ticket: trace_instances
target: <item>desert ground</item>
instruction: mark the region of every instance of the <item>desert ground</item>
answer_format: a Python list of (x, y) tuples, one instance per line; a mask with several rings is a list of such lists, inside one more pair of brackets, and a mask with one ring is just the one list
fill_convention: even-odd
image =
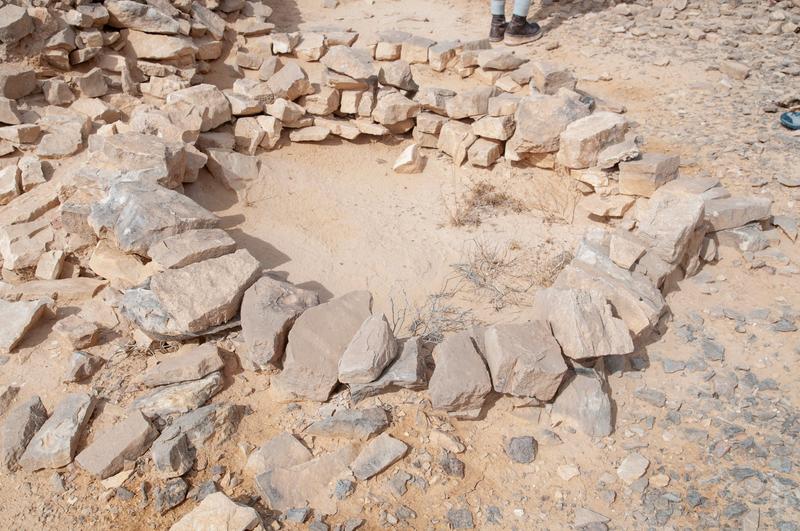
[[(800, 528), (800, 390), (798, 207), (800, 184), (800, 134), (779, 125), (779, 114), (800, 107), (800, 0), (598, 0), (533, 2), (529, 16), (543, 27), (543, 38), (520, 47), (488, 42), (489, 0), (106, 0), (0, 0), (0, 317), (0, 486), (0, 525), (6, 529), (592, 529), (733, 529), (790, 531)], [(479, 130), (481, 122), (510, 128), (499, 136)], [(403, 73), (401, 84), (386, 80), (394, 68)]]

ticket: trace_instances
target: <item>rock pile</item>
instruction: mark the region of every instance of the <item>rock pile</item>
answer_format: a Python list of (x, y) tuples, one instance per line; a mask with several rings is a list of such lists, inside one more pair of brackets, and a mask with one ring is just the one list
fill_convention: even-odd
[[(589, 231), (553, 286), (535, 294), (536, 320), (474, 329), (450, 335), (433, 349), (434, 368), (426, 389), (432, 408), (460, 418), (478, 418), (491, 392), (510, 395), (531, 404), (550, 404), (552, 416), (598, 438), (614, 430), (606, 361), (632, 353), (657, 325), (666, 311), (665, 292), (716, 257), (716, 245), (727, 238), (752, 251), (752, 224), (770, 219), (769, 199), (732, 196), (713, 179), (681, 178), (677, 156), (643, 152), (629, 121), (576, 89), (576, 77), (558, 65), (525, 59), (483, 41), (439, 43), (393, 30), (364, 43), (356, 33), (323, 28), (295, 33), (275, 33), (268, 6), (250, 1), (201, 2), (108, 0), (67, 9), (6, 5), (0, 9), (0, 42), (7, 46), (45, 35), (38, 52), (50, 70), (40, 71), (8, 63), (0, 65), (0, 140), (4, 165), (0, 173), (0, 250), (5, 281), (0, 288), (0, 351), (12, 352), (41, 318), (57, 312), (56, 332), (67, 350), (86, 350), (100, 341), (103, 331), (129, 329), (145, 349), (155, 340), (180, 340), (190, 345), (139, 376), (140, 390), (114, 425), (82, 442), (98, 398), (84, 391), (65, 396), (48, 415), (39, 396), (13, 406), (2, 424), (2, 467), (10, 471), (61, 468), (73, 462), (100, 481), (125, 472), (125, 462), (146, 459), (162, 481), (156, 503), (164, 512), (183, 501), (198, 449), (212, 439), (230, 437), (244, 412), (232, 403), (207, 403), (224, 388), (226, 363), (210, 336), (241, 326), (244, 342), (236, 354), (247, 369), (275, 373), (270, 387), (280, 399), (325, 402), (340, 385), (348, 386), (352, 404), (392, 388), (426, 388), (426, 350), (419, 337), (397, 339), (385, 316), (372, 313), (372, 294), (358, 290), (321, 303), (317, 294), (266, 275), (259, 261), (222, 230), (217, 217), (180, 192), (204, 168), (241, 198), (265, 170), (256, 154), (279, 147), (280, 138), (301, 142), (408, 134), (415, 140), (394, 165), (397, 172), (422, 171), (421, 148), (436, 149), (461, 162), (487, 168), (500, 159), (564, 171), (581, 183), (588, 212), (600, 218), (631, 216), (615, 229)], [(306, 427), (307, 435), (348, 439), (337, 451), (315, 455), (291, 433), (276, 436), (248, 455), (247, 467), (269, 509), (288, 512), (308, 507), (329, 515), (351, 484), (378, 476), (406, 455), (409, 445), (385, 431), (392, 425), (384, 409), (342, 409)], [(191, 529), (217, 519), (230, 529), (252, 529), (259, 514), (218, 492), (207, 496), (172, 529)], [(236, 72), (257, 71), (222, 90), (204, 78), (228, 41), (236, 48)], [(475, 88), (461, 92), (417, 85), (410, 64), (477, 80)], [(102, 362), (76, 351), (67, 382), (86, 382), (102, 369)], [(49, 162), (85, 151), (86, 160), (74, 175), (51, 175)], [(536, 448), (523, 439), (509, 445), (517, 461), (531, 462)], [(312, 83), (302, 65), (316, 60), (326, 68), (321, 83)], [(620, 467), (620, 477), (631, 478), (649, 464), (631, 460)], [(64, 316), (57, 311), (72, 303), (87, 303), (78, 315)], [(45, 100), (41, 113), (27, 113), (29, 99)], [(157, 106), (141, 102), (140, 94), (159, 101)]]

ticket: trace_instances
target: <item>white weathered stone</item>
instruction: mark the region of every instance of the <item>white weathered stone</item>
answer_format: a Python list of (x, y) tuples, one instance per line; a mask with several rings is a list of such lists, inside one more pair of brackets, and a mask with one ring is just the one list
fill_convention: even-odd
[(438, 141), (437, 148), (441, 151), (451, 156), (456, 165), (462, 164), (466, 159), (470, 148), (477, 138), (474, 134), (470, 125), (456, 120), (451, 120), (442, 125)]
[(140, 412), (130, 412), (127, 417), (104, 432), (97, 435), (89, 446), (88, 446), (76, 456), (76, 461), (79, 466), (94, 476), (100, 479), (105, 479), (116, 474), (122, 470), (126, 460), (132, 461), (138, 458), (147, 450), (154, 439), (158, 436), (158, 432)]
[[(39, 397), (35, 396), (16, 406), (8, 413), (0, 429), (0, 471), (13, 472), (19, 468), (18, 462), (35, 433), (40, 429), (47, 419), (47, 412)], [(7, 407), (3, 407), (4, 412)]]
[(593, 368), (576, 367), (573, 374), (569, 375), (556, 398), (551, 411), (551, 418), (553, 422), (564, 422), (591, 437), (604, 437), (610, 435), (614, 429), (612, 407), (605, 374), (604, 364), (601, 359)]
[(34, 24), (32, 19), (25, 8), (12, 4), (8, 4), (0, 8), (0, 42), (9, 45), (15, 43), (34, 32)]
[(601, 111), (570, 123), (560, 136), (557, 159), (559, 163), (568, 168), (575, 169), (589, 168), (597, 163), (599, 153), (607, 147), (623, 140), (628, 127), (627, 120), (619, 114)]
[(208, 160), (207, 165), (209, 172), (227, 188), (235, 192), (240, 200), (245, 200), (250, 184), (258, 179), (261, 165), (260, 160), (256, 157), (232, 151), (221, 149), (207, 149)]
[(393, 171), (397, 173), (410, 174), (419, 173), (424, 169), (425, 163), (425, 159), (421, 154), (419, 148), (416, 144), (411, 144), (402, 152), (393, 165)]
[(612, 308), (601, 294), (592, 290), (546, 288), (537, 292), (534, 301), (534, 307), (540, 317), (550, 323), (553, 335), (560, 345), (564, 355), (575, 360), (579, 360), (603, 356), (630, 354), (634, 349), (632, 339), (624, 322), (613, 315)]
[(216, 258), (236, 251), (236, 242), (223, 229), (197, 229), (188, 231), (168, 237), (149, 247), (147, 254), (160, 269), (176, 269), (211, 258)]
[(383, 371), (397, 357), (397, 344), (387, 319), (384, 315), (372, 315), (365, 320), (343, 353), (339, 361), (338, 372), (338, 378), (340, 382), (358, 384), (369, 383), (377, 379)]
[(393, 387), (400, 387), (410, 389), (415, 389), (421, 387), (425, 380), (425, 362), (420, 337), (412, 337), (403, 341), (398, 358), (386, 369), (379, 379), (367, 384), (350, 384), (351, 401), (355, 403)]
[(379, 97), (376, 105), (372, 113), (372, 117), (377, 123), (385, 125), (393, 125), (415, 117), (419, 113), (420, 105), (397, 92), (390, 92)]
[(313, 92), (311, 84), (306, 73), (297, 63), (292, 61), (286, 64), (267, 81), (267, 85), (272, 92), (276, 100), (280, 98), (291, 101), (295, 100), (301, 96), (309, 94)]
[(306, 462), (312, 459), (313, 455), (308, 448), (293, 435), (287, 432), (283, 432), (269, 440), (250, 454), (244, 469), (246, 473), (253, 477), (278, 468), (286, 468)]
[(489, 373), (483, 359), (477, 350), (470, 335), (465, 331), (448, 337), (434, 348), (433, 356), (436, 366), (430, 381), (428, 390), (434, 409), (444, 410), (456, 415), (475, 417), (482, 407), (486, 396), (492, 389)]
[(242, 331), (247, 347), (244, 357), (259, 371), (280, 363), (284, 355), (289, 332), (297, 317), (305, 310), (319, 303), (318, 295), (313, 291), (302, 289), (287, 283), (264, 276), (257, 281), (245, 292), (241, 306)]
[(145, 256), (148, 249), (154, 244), (165, 238), (191, 229), (212, 228), (218, 224), (219, 220), (215, 215), (203, 208), (186, 196), (153, 183), (139, 182), (115, 182), (110, 187), (105, 198), (92, 206), (88, 221), (98, 236), (112, 235), (119, 249)]
[(342, 355), (366, 318), (370, 316), (372, 299), (371, 294), (363, 290), (349, 293), (323, 304), (309, 308), (296, 320), (290, 332), (282, 372), (271, 381), (274, 388), (289, 398), (297, 398), (325, 402), (338, 381), (338, 365)]
[(239, 250), (234, 253), (192, 264), (180, 269), (172, 269), (161, 272), (151, 277), (149, 286), (126, 291), (123, 297), (122, 308), (123, 313), (149, 335), (154, 338), (185, 337), (200, 334), (230, 321), (237, 313), (245, 290), (257, 279), (261, 271), (261, 264), (247, 250)]
[(209, 131), (231, 120), (231, 106), (223, 92), (213, 85), (207, 84), (201, 84), (168, 94), (166, 102), (171, 105), (183, 103), (200, 111), (202, 118), (201, 131)]
[(30, 472), (46, 468), (60, 468), (72, 462), (79, 441), (90, 419), (96, 403), (96, 398), (86, 393), (74, 393), (65, 396), (56, 406), (52, 414), (36, 433), (18, 462), (24, 470)]
[(129, 407), (129, 411), (139, 411), (149, 419), (160, 419), (165, 420), (172, 416), (193, 411), (203, 405), (213, 396), (223, 389), (223, 378), (221, 372), (214, 372), (202, 379), (159, 387), (150, 393), (135, 400)]
[(738, 197), (715, 199), (705, 201), (705, 218), (714, 231), (718, 231), (740, 227), (752, 222), (768, 218), (770, 214), (772, 201), (766, 197)]
[(680, 163), (680, 157), (651, 153), (644, 153), (639, 159), (625, 162), (619, 164), (620, 171), (619, 176), (619, 189), (621, 194), (650, 197), (658, 188), (677, 177)]
[(576, 78), (571, 71), (554, 63), (545, 61), (535, 61), (531, 63), (531, 79), (532, 83), (541, 94), (552, 95), (557, 94), (560, 89), (574, 90), (577, 82)]
[(550, 401), (555, 395), (568, 369), (561, 355), (561, 349), (550, 331), (550, 326), (544, 321), (535, 320), (527, 323), (494, 325), (484, 332), (484, 352), (491, 375), (495, 391), (521, 397), (529, 397), (544, 401)]
[(236, 503), (221, 492), (216, 492), (205, 497), (199, 505), (170, 527), (170, 531), (194, 531), (201, 529), (220, 531), (244, 531), (254, 529), (262, 522), (256, 510), (250, 507)]
[(148, 33), (165, 34), (174, 35), (180, 33), (181, 26), (178, 20), (153, 7), (130, 0), (107, 0), (105, 6), (109, 14), (109, 25), (118, 28), (128, 28)]
[(395, 438), (391, 437), (387, 432), (369, 442), (350, 465), (351, 470), (356, 478), (361, 481), (366, 480), (382, 472), (401, 459), (407, 452), (409, 448), (407, 444)]
[(0, 352), (7, 353), (13, 350), (16, 345), (21, 341), (32, 327), (46, 314), (54, 312), (55, 308), (53, 299), (44, 298), (33, 301), (10, 302), (0, 299), (0, 321), (4, 323), (0, 333)]
[(474, 89), (464, 91), (447, 100), (446, 105), (446, 112), (449, 117), (455, 119), (473, 118), (488, 114), (488, 105), (489, 99), (497, 95), (497, 89), (494, 87), (481, 87)]
[(187, 352), (181, 352), (162, 361), (157, 365), (150, 368), (141, 375), (140, 382), (147, 387), (155, 387), (177, 383), (202, 379), (212, 373), (223, 369), (224, 365), (219, 353), (217, 346), (212, 343), (207, 343), (200, 346), (192, 348)]
[(374, 66), (370, 57), (366, 54), (347, 46), (338, 45), (330, 47), (326, 54), (321, 58), (320, 62), (328, 68), (334, 71), (345, 75), (355, 79), (366, 79), (374, 75)]
[(415, 91), (419, 88), (413, 77), (410, 66), (406, 61), (394, 61), (393, 62), (382, 65), (379, 71), (378, 80), (383, 86), (389, 86), (408, 91)]

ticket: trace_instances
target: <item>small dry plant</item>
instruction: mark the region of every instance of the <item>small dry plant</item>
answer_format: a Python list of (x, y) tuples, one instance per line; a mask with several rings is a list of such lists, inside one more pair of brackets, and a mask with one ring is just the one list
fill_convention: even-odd
[(392, 315), (391, 319), (392, 329), (396, 334), (405, 327), (407, 319), (409, 320), (407, 328), (408, 333), (413, 336), (419, 336), (424, 342), (435, 343), (441, 342), (446, 334), (463, 330), (479, 322), (474, 318), (471, 310), (459, 307), (452, 300), (457, 294), (459, 286), (451, 286), (452, 282), (448, 279), (439, 291), (428, 296), (423, 304), (412, 308), (406, 297), (403, 305), (396, 304), (394, 299), (390, 299)]
[(568, 264), (572, 257), (570, 253), (557, 246), (553, 241), (548, 239), (532, 250), (525, 251), (516, 243), (505, 246), (491, 244), (484, 241), (472, 240), (465, 253), (465, 260), (452, 266), (459, 282), (465, 286), (482, 300), (487, 300), (497, 312), (508, 305), (521, 306), (529, 304), (531, 299), (530, 293), (533, 288), (550, 286), (560, 271)]
[(572, 223), (576, 207), (581, 195), (577, 189), (574, 180), (555, 175), (546, 179), (541, 188), (532, 200), (531, 210), (538, 212), (544, 222), (554, 224), (567, 224)]
[(448, 213), (448, 220), (450, 225), (455, 227), (472, 226), (480, 225), (484, 216), (496, 215), (500, 213), (512, 212), (519, 213), (527, 210), (522, 201), (511, 196), (506, 192), (499, 189), (487, 181), (483, 180), (475, 183), (464, 193), (455, 195), (451, 205), (445, 200), (445, 207)]

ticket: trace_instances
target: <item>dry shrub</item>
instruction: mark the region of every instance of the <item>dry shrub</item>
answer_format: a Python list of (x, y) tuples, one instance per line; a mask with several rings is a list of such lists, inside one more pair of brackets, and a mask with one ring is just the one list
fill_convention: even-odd
[(408, 327), (409, 333), (414, 336), (420, 336), (424, 342), (437, 343), (442, 342), (446, 334), (460, 331), (479, 323), (474, 317), (471, 310), (458, 307), (452, 301), (458, 290), (458, 286), (452, 289), (450, 287), (451, 282), (447, 280), (438, 292), (428, 296), (424, 304), (413, 309), (413, 317)]
[(535, 288), (551, 286), (559, 272), (571, 261), (572, 255), (548, 239), (531, 250), (524, 250), (515, 241), (507, 246), (493, 245), (483, 241), (473, 240), (465, 252), (465, 260), (452, 266), (459, 282), (464, 285), (481, 299), (489, 302), (495, 310), (500, 310), (508, 305), (522, 306), (530, 303), (530, 291)]
[(510, 212), (519, 213), (527, 210), (523, 202), (504, 191), (498, 190), (496, 186), (487, 181), (483, 180), (477, 182), (465, 193), (455, 197), (452, 205), (446, 205), (450, 225), (455, 227), (470, 226), (477, 226), (481, 224), (482, 217), (501, 214)]
[(554, 175), (544, 180), (546, 181), (532, 200), (531, 209), (539, 213), (543, 221), (550, 223), (567, 224), (572, 223), (576, 207), (581, 196), (573, 179), (554, 174)]

